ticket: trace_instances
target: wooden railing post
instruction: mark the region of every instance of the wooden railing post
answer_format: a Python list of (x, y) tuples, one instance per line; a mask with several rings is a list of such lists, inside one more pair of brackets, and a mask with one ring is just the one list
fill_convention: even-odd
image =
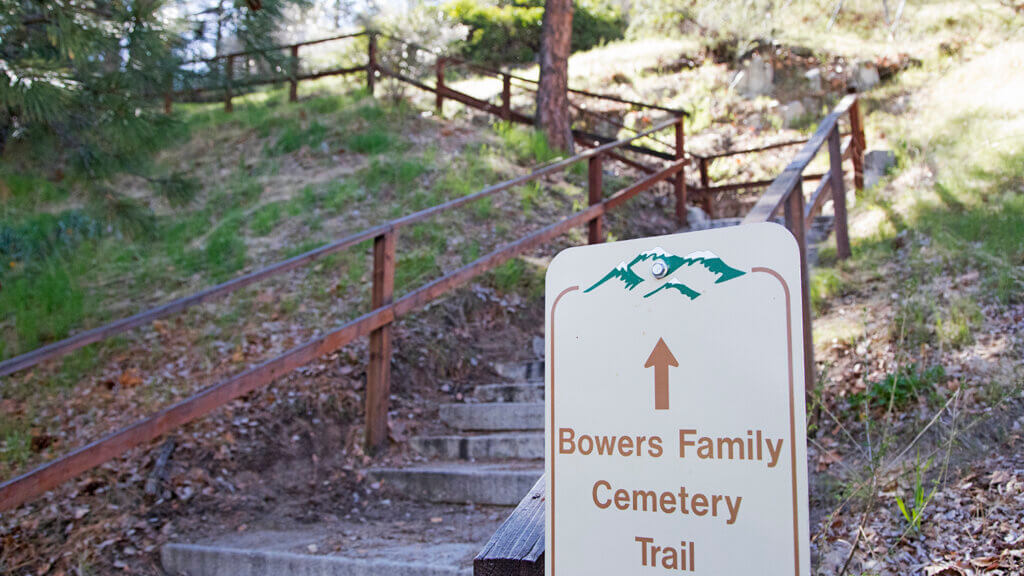
[(511, 76), (507, 73), (502, 73), (502, 79), (503, 83), (502, 90), (502, 106), (501, 113), (502, 119), (507, 122), (511, 120)]
[(371, 31), (368, 35), (368, 61), (366, 70), (367, 76), (367, 89), (371, 97), (374, 95), (375, 83), (375, 76), (377, 68), (377, 54), (376, 56), (377, 48), (376, 37), (375, 33)]
[(704, 209), (709, 218), (714, 218), (714, 200), (709, 190), (710, 184), (708, 169), (708, 159), (705, 157), (699, 157), (699, 169), (703, 198)]
[(851, 131), (851, 155), (854, 168), (854, 186), (857, 191), (863, 191), (864, 187), (864, 176), (863, 172), (864, 164), (864, 154), (866, 147), (866, 142), (859, 102), (859, 97), (852, 102), (849, 111), (849, 116)]
[(800, 254), (801, 284), (802, 302), (801, 302), (803, 326), (805, 369), (805, 392), (809, 395), (813, 392), (815, 380), (811, 320), (811, 314), (807, 252), (806, 231), (804, 213), (803, 177), (797, 179), (784, 204), (785, 220), (786, 226), (793, 234), (797, 241)]
[(847, 221), (846, 197), (842, 164), (841, 139), (838, 123), (830, 133), (828, 139), (828, 149), (830, 165), (830, 186), (832, 195), (834, 211), (834, 225), (836, 237), (837, 254), (840, 259), (850, 258), (851, 252)]
[[(603, 200), (603, 154), (598, 154), (589, 158), (588, 165), (588, 200), (590, 206), (599, 205)], [(594, 244), (604, 242), (603, 227), (603, 215), (599, 215), (588, 223), (588, 244)]]
[[(687, 191), (685, 173), (685, 167), (677, 173), (674, 183), (674, 190), (676, 201), (676, 205), (675, 210), (678, 223), (682, 226), (687, 225)], [(684, 123), (685, 117), (680, 116), (675, 126), (675, 160), (682, 160), (685, 155), (685, 132)]]
[[(390, 391), (390, 368), (392, 347), (391, 336), (391, 322), (371, 331), (369, 346), (370, 352), (365, 397), (365, 445), (368, 453), (373, 453), (385, 446), (388, 438), (388, 411)], [(393, 299), (395, 265), (396, 233), (392, 228), (383, 234), (375, 237), (373, 249), (373, 269), (371, 301), (371, 308), (376, 309), (392, 304)]]
[(446, 58), (444, 57), (438, 57), (435, 65), (436, 67), (436, 82), (435, 88), (436, 99), (435, 104), (437, 116), (443, 116), (444, 93), (445, 87), (444, 81)]
[(229, 56), (226, 61), (225, 74), (225, 111), (229, 113), (233, 112), (233, 106), (232, 99), (233, 95), (232, 90), (234, 63), (234, 56)]
[(292, 102), (297, 102), (298, 79), (299, 63), (299, 58), (298, 54), (299, 50), (299, 45), (293, 45), (291, 49), (290, 76), (289, 100)]

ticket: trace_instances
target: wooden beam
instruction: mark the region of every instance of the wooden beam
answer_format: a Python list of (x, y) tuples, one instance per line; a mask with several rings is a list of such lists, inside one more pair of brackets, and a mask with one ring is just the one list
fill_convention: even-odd
[[(602, 156), (598, 155), (590, 158), (588, 162), (588, 200), (590, 206), (599, 205), (603, 200), (603, 179)], [(603, 242), (603, 216), (599, 216), (588, 223), (588, 244), (594, 244)]]
[(473, 576), (543, 576), (545, 569), (544, 553), (545, 549), (545, 496), (546, 484), (543, 474), (530, 491), (520, 502), (510, 515), (492, 536), (483, 549), (474, 559), (473, 568)]
[[(386, 323), (370, 332), (369, 357), (365, 395), (365, 441), (367, 452), (372, 454), (385, 447), (388, 439), (388, 408), (389, 404), (392, 346), (391, 323)], [(371, 294), (371, 305), (374, 310), (392, 305), (394, 287), (396, 240), (396, 231), (391, 230), (375, 238), (373, 253), (373, 276)]]

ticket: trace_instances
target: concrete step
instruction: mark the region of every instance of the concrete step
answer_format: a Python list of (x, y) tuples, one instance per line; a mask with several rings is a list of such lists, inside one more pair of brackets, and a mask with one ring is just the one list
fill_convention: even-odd
[[(188, 544), (167, 544), (161, 550), (161, 563), (166, 574), (173, 576), (277, 576), (281, 575), (298, 576), (470, 576), (474, 573), (471, 565), (473, 554), (478, 553), (483, 544), (462, 545), (460, 556), (469, 556), (469, 563), (432, 563), (412, 559), (407, 561), (385, 558), (365, 559), (331, 555), (319, 555), (256, 549), (248, 549)], [(436, 553), (437, 545), (433, 545), (431, 550)], [(381, 549), (380, 552), (396, 552)]]
[(219, 530), (205, 536), (197, 536), (197, 541), (168, 543), (161, 550), (161, 562), (165, 573), (171, 576), (371, 576), (470, 576), (473, 559), (503, 519), (505, 514), (473, 507), (397, 502), (390, 504), (377, 503), (354, 514), (357, 518), (326, 520), (314, 523), (295, 523), (287, 513), (271, 512), (264, 518), (251, 520), (256, 525), (243, 531)]
[(537, 360), (535, 361), (504, 363), (496, 363), (492, 365), (493, 369), (502, 377), (515, 382), (532, 382), (544, 379), (544, 364), (543, 360)]
[(368, 470), (368, 478), (381, 482), (383, 489), (420, 501), (446, 503), (472, 503), (480, 505), (516, 506), (544, 471), (542, 465), (532, 464), (525, 467), (521, 465), (473, 464), (454, 463), (450, 464), (436, 464), (403, 468), (381, 468)]
[(521, 403), (544, 402), (544, 381), (539, 381), (534, 383), (498, 384), (481, 385), (476, 387), (473, 394), (474, 398), (482, 402), (500, 402)]
[(445, 404), (440, 406), (440, 419), (450, 427), (460, 430), (485, 430), (489, 431), (506, 430), (544, 430), (544, 403), (491, 403), (469, 404)]
[(410, 444), (417, 453), (429, 459), (444, 460), (499, 460), (512, 459), (527, 460), (544, 458), (544, 433), (507, 433), (470, 436), (449, 435), (445, 436), (423, 436), (410, 438)]

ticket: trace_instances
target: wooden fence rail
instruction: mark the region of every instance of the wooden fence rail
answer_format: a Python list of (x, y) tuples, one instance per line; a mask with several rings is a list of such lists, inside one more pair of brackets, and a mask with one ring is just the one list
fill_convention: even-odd
[[(828, 196), (833, 202), (837, 251), (840, 258), (849, 257), (850, 249), (847, 227), (846, 196), (842, 163), (845, 157), (851, 158), (854, 168), (852, 176), (856, 186), (860, 188), (863, 153), (865, 143), (857, 95), (850, 95), (843, 98), (832, 112), (823, 121), (779, 177), (774, 180), (743, 221), (744, 224), (770, 221), (781, 209), (785, 214), (785, 223), (797, 240), (800, 249), (803, 287), (803, 319), (806, 367), (805, 372), (807, 390), (812, 390), (814, 378), (809, 293), (808, 288), (806, 231), (810, 221)], [(543, 475), (491, 538), (474, 560), (474, 576), (542, 576), (545, 572), (545, 478)], [(805, 207), (803, 187), (804, 172), (823, 146), (827, 146), (830, 167), (813, 193), (811, 202)], [(848, 114), (852, 133), (851, 137), (843, 144), (838, 120)]]
[[(365, 335), (371, 339), (365, 398), (365, 440), (368, 450), (376, 450), (387, 442), (387, 418), (390, 387), (391, 327), (395, 321), (510, 259), (538, 247), (576, 227), (587, 225), (590, 230), (601, 229), (605, 212), (682, 171), (687, 160), (678, 159), (632, 185), (605, 197), (599, 178), (589, 182), (598, 188), (589, 192), (590, 205), (583, 210), (494, 251), (395, 300), (393, 296), (396, 256), (396, 239), (400, 229), (446, 211), (566, 169), (576, 163), (586, 161), (598, 166), (606, 154), (650, 133), (667, 129), (682, 130), (683, 118), (672, 118), (635, 137), (603, 145), (539, 168), (527, 174), (423, 210), (349, 236), (296, 257), (170, 303), (4, 362), (3, 373), (10, 373), (49, 358), (55, 358), (80, 347), (237, 290), (262, 279), (291, 270), (332, 253), (373, 239), (373, 266), (371, 294), (371, 311), (257, 366), (219, 382), (159, 412), (0, 485), (0, 511), (16, 507), (71, 478), (152, 440), (280, 377)], [(604, 236), (590, 233), (591, 242), (601, 242)]]

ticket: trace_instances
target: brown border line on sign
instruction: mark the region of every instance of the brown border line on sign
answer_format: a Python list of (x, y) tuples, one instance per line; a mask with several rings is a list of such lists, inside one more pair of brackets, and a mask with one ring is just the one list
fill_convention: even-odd
[[(795, 442), (795, 406), (792, 313), (790, 288), (784, 278), (773, 269), (765, 267), (752, 267), (751, 272), (761, 272), (769, 274), (778, 280), (783, 288), (785, 297), (789, 391), (790, 457), (792, 485), (791, 494), (792, 499), (795, 576), (800, 576), (800, 554), (797, 471), (797, 456)], [(555, 524), (555, 462), (557, 452), (555, 442), (555, 407), (554, 403), (555, 381), (555, 313), (558, 303), (568, 293), (579, 289), (578, 284), (562, 290), (552, 304), (550, 315), (550, 350), (549, 354), (551, 407), (550, 423), (551, 437), (551, 473), (548, 481), (552, 495), (548, 503), (551, 508), (551, 541), (546, 553), (550, 554), (552, 570), (550, 576), (554, 576), (555, 560), (554, 556)]]

